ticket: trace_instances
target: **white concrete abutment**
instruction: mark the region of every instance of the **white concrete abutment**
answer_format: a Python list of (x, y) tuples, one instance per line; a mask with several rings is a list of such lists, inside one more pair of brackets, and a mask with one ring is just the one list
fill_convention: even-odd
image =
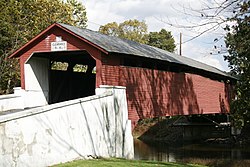
[(118, 87), (102, 86), (96, 89), (96, 95), (78, 99), (63, 102), (45, 106), (6, 114), (0, 114), (0, 166), (33, 166), (42, 167), (74, 160), (74, 159), (85, 158), (89, 156), (114, 157), (133, 158), (134, 155), (133, 140), (131, 128), (131, 123), (128, 119), (128, 114), (126, 98), (126, 91), (124, 87)]

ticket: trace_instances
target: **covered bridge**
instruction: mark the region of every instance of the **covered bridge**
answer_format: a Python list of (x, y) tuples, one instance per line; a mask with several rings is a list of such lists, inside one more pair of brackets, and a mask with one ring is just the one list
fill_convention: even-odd
[[(129, 117), (134, 125), (140, 119), (151, 117), (180, 115), (229, 113), (229, 102), (232, 97), (232, 83), (236, 80), (231, 76), (213, 67), (191, 59), (186, 57), (177, 55), (154, 47), (124, 39), (109, 36), (86, 29), (81, 29), (70, 25), (55, 23), (47, 28), (26, 44), (11, 55), (10, 57), (20, 59), (21, 79), (21, 87), (27, 92), (33, 92), (44, 105), (87, 96), (95, 94), (95, 88), (102, 85), (125, 86), (127, 95)], [(66, 66), (64, 70), (57, 70), (53, 68), (57, 62), (61, 62)], [(78, 67), (84, 67), (85, 70), (79, 72)]]

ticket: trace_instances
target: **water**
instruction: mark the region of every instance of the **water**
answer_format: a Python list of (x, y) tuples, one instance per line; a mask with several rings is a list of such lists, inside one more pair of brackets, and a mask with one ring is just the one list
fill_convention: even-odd
[(185, 161), (185, 159), (200, 159), (207, 160), (211, 159), (216, 160), (250, 160), (250, 146), (238, 147), (237, 148), (226, 146), (197, 144), (173, 145), (168, 145), (164, 143), (149, 143), (147, 144), (137, 139), (134, 139), (135, 159), (146, 160), (158, 161), (173, 162), (178, 162)]

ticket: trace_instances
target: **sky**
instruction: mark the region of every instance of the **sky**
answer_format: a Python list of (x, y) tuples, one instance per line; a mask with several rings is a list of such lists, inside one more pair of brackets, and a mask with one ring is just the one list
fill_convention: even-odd
[[(193, 40), (189, 41), (191, 39), (202, 32), (206, 29), (211, 27), (211, 24), (204, 27), (199, 27), (191, 29), (183, 28), (183, 25), (196, 25), (205, 22), (196, 11), (200, 11), (206, 3), (211, 6), (216, 5), (211, 3), (211, 0), (204, 0), (200, 1), (194, 0), (100, 0), (81, 0), (83, 4), (86, 8), (88, 21), (87, 24), (87, 28), (98, 32), (100, 25), (104, 25), (110, 22), (115, 22), (120, 23), (130, 19), (137, 19), (141, 21), (145, 21), (148, 26), (148, 32), (160, 31), (163, 28), (172, 33), (177, 47), (175, 53), (179, 54), (180, 33), (182, 33), (182, 55), (207, 64), (224, 71), (229, 71), (228, 67), (228, 63), (224, 61), (223, 54), (216, 54), (219, 49), (225, 49), (224, 39), (223, 37), (225, 33), (221, 27), (218, 29), (214, 29)], [(217, 46), (215, 50), (214, 44)]]

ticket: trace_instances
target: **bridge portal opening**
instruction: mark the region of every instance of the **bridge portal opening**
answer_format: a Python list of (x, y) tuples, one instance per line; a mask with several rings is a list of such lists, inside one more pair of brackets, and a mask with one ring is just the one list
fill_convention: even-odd
[[(55, 103), (74, 99), (89, 96), (95, 94), (95, 89), (96, 75), (95, 71), (96, 61), (85, 51), (65, 51), (63, 52), (54, 52), (34, 53), (30, 59), (26, 63), (30, 68), (25, 69), (31, 69), (35, 79), (37, 82), (44, 95), (49, 105)], [(28, 85), (33, 82), (28, 81), (26, 84), (27, 85), (26, 89), (31, 89), (28, 87), (34, 87), (34, 85), (30, 86)], [(24, 71), (30, 73), (29, 70)]]

